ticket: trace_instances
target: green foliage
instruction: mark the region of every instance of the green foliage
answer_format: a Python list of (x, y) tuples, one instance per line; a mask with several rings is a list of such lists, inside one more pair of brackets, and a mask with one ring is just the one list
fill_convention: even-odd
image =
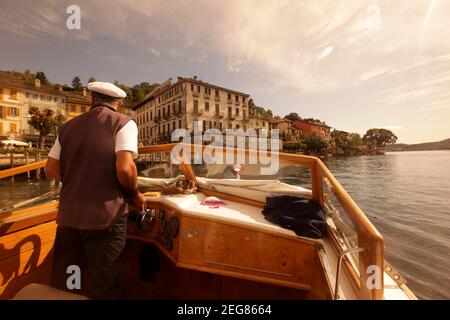
[(389, 130), (381, 128), (371, 128), (373, 129), (369, 129), (363, 137), (363, 141), (370, 147), (368, 148), (382, 148), (386, 146), (387, 145), (394, 144), (397, 140), (397, 136), (394, 134)]
[(70, 92), (74, 90), (68, 85), (66, 84), (61, 85), (63, 86), (59, 86), (63, 88), (61, 89), (66, 92)]
[(349, 155), (357, 153), (360, 149), (363, 144), (361, 137), (358, 133), (350, 133), (343, 131), (335, 130), (331, 132), (330, 148), (333, 153), (339, 155)]
[(292, 138), (290, 133), (286, 133), (285, 136), (285, 140), (287, 141), (291, 141)]
[(315, 135), (307, 135), (303, 141), (305, 145), (305, 150), (309, 153), (319, 153), (323, 151), (327, 148), (328, 144), (328, 143), (319, 136)]
[(363, 145), (363, 141), (361, 137), (358, 133), (350, 133), (349, 135), (350, 143), (350, 147), (353, 148), (357, 148)]
[[(20, 147), (0, 146), (0, 154), (11, 154), (9, 153), (17, 154), (21, 154), (28, 153), (29, 155), (33, 155), (39, 152), (40, 151), (36, 148), (22, 147)], [(42, 152), (39, 153), (42, 155)], [(47, 150), (45, 151), (50, 151), (48, 150)]]
[(59, 113), (55, 115), (53, 110), (49, 109), (45, 109), (41, 110), (36, 107), (30, 107), (29, 112), (31, 118), (28, 122), (33, 128), (39, 132), (38, 144), (38, 148), (42, 148), (42, 143), (46, 136), (50, 134), (56, 134), (59, 126), (63, 124), (65, 120), (65, 117)]
[(116, 80), (113, 84), (119, 87), (126, 92), (127, 98), (129, 100), (132, 102), (137, 103), (141, 101), (152, 91), (159, 85), (155, 83), (151, 84), (148, 82), (143, 82), (139, 84), (132, 87), (130, 87), (124, 84), (122, 84)]
[(289, 114), (285, 116), (285, 118), (292, 121), (296, 120), (300, 120), (301, 119), (299, 115), (296, 113), (289, 113)]
[(91, 76), (88, 80), (88, 83), (95, 82), (96, 82), (96, 81), (95, 77)]
[(37, 71), (35, 77), (35, 78), (40, 80), (42, 86), (43, 85), (50, 85), (50, 83), (47, 77), (44, 72), (40, 71)]
[(82, 89), (82, 85), (81, 80), (78, 76), (75, 76), (72, 81), (72, 89), (76, 91), (80, 91)]
[(24, 82), (30, 85), (34, 85), (35, 77), (35, 76), (30, 70), (26, 70), (23, 75)]
[(305, 148), (305, 144), (299, 141), (286, 141), (285, 143), (284, 141), (282, 145), (283, 149), (283, 150), (294, 151), (300, 151)]

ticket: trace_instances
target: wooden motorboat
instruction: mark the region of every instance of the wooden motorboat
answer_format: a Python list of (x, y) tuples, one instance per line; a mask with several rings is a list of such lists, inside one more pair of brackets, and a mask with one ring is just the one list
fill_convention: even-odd
[[(130, 215), (126, 250), (125, 287), (123, 298), (128, 299), (393, 299), (417, 299), (406, 285), (406, 281), (384, 259), (384, 244), (383, 237), (323, 163), (316, 157), (279, 153), (280, 162), (299, 167), (309, 174), (308, 188), (279, 181), (273, 177), (257, 180), (250, 167), (247, 171), (250, 180), (245, 180), (245, 173), (240, 180), (217, 177), (218, 167), (201, 170), (184, 162), (178, 166), (169, 165), (170, 170), (163, 170), (164, 174), (174, 170), (178, 179), (141, 177), (141, 186), (147, 193), (148, 210), (144, 214)], [(73, 295), (59, 293), (48, 286), (51, 272), (52, 251), (56, 230), (57, 200), (0, 213), (0, 298), (71, 299)], [(285, 229), (266, 220), (261, 212), (265, 197), (273, 194), (292, 194), (307, 197), (319, 203), (326, 213), (326, 234), (321, 240), (298, 236), (291, 230)], [(174, 144), (140, 147), (139, 152), (143, 159), (158, 159), (159, 166)], [(20, 167), (0, 171), (0, 179), (44, 167), (45, 160)], [(200, 205), (207, 196), (214, 196), (226, 202), (226, 206), (216, 208)], [(188, 189), (180, 188), (180, 178), (194, 188)], [(254, 150), (244, 150), (248, 157)], [(235, 148), (226, 151), (237, 153)]]

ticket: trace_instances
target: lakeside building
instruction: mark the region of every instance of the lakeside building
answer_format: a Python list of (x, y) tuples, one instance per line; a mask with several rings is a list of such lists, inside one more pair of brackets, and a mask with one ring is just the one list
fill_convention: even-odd
[(22, 120), (21, 120), (24, 97), (19, 81), (17, 81), (12, 77), (8, 77), (8, 74), (0, 73), (0, 139), (8, 139), (6, 138), (16, 139), (20, 138), (22, 133)]
[(290, 120), (285, 118), (281, 118), (283, 119), (273, 119), (270, 123), (271, 129), (278, 129), (280, 138), (285, 141), (296, 141), (300, 140), (303, 134), (302, 130), (297, 128), (293, 125), (293, 121)]
[[(79, 94), (71, 92), (66, 92), (59, 88), (53, 86), (41, 85), (40, 79), (35, 79), (34, 84), (26, 83), (21, 77), (9, 72), (0, 72), (0, 139), (15, 139), (35, 143), (37, 142), (38, 132), (27, 123), (30, 119), (29, 110), (32, 106), (41, 109), (50, 109), (56, 114), (60, 113), (65, 116), (66, 121), (83, 112), (87, 111), (90, 104), (90, 98), (84, 90), (84, 94)], [(45, 139), (47, 143), (52, 143), (55, 138), (54, 136), (49, 136)]]
[(299, 130), (306, 136), (310, 135), (314, 135), (319, 136), (326, 141), (329, 141), (331, 137), (331, 132), (330, 134), (331, 127), (326, 124), (325, 122), (321, 122), (320, 120), (312, 119), (302, 119), (298, 120), (294, 120), (293, 122), (293, 126)]
[[(31, 118), (28, 110), (32, 107), (36, 107), (40, 109), (51, 109), (55, 114), (59, 113), (66, 116), (65, 108), (66, 104), (66, 97), (57, 89), (51, 86), (41, 86), (40, 79), (35, 79), (34, 86), (24, 83), (22, 89), (24, 96), (21, 119), (22, 126), (21, 139), (28, 142), (37, 143), (39, 132), (27, 123)], [(52, 143), (56, 137), (51, 136), (51, 135), (46, 138), (46, 143)]]
[(67, 121), (85, 112), (89, 111), (91, 104), (91, 98), (86, 89), (87, 88), (83, 88), (82, 95), (74, 93), (61, 91), (61, 92), (66, 98), (65, 115), (66, 121)]
[(171, 78), (157, 87), (133, 108), (138, 126), (140, 143), (147, 145), (170, 142), (172, 131), (181, 128), (193, 133), (194, 129), (194, 121), (200, 121), (202, 130), (217, 129), (224, 133), (226, 129), (241, 129), (246, 130), (250, 128), (257, 129), (269, 129), (270, 117), (258, 111), (257, 107), (249, 106), (249, 94), (201, 81), (195, 76), (191, 78), (178, 77), (174, 84)]
[(249, 105), (249, 121), (248, 126), (249, 128), (258, 129), (265, 129), (269, 130), (271, 129), (270, 124), (273, 118), (273, 115), (269, 113), (262, 107), (261, 107), (254, 105)]

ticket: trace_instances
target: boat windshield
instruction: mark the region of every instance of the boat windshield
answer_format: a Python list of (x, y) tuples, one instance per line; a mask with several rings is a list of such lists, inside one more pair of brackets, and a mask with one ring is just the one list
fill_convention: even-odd
[(136, 160), (136, 164), (138, 171), (138, 176), (142, 177), (162, 179), (166, 179), (175, 178), (183, 174), (178, 164), (172, 163), (170, 155), (170, 152), (152, 152), (148, 153), (140, 154)]

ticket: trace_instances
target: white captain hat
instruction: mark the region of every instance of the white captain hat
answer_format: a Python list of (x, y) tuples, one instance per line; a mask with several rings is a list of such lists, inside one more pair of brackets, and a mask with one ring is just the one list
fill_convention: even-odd
[(116, 98), (123, 98), (127, 97), (125, 91), (111, 83), (107, 82), (91, 82), (87, 85), (87, 89), (93, 92), (95, 92), (108, 96)]

